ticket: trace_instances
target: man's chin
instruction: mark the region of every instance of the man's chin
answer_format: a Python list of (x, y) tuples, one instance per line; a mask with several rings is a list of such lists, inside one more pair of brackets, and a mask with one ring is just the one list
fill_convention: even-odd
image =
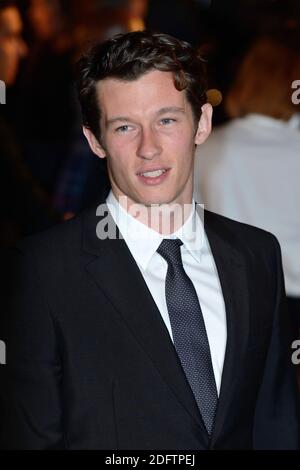
[(172, 204), (173, 202), (172, 198), (168, 198), (156, 197), (158, 198), (144, 199), (139, 199), (136, 203), (150, 208), (153, 207), (161, 207)]
[(177, 207), (183, 205), (180, 201), (180, 194), (176, 193), (158, 191), (146, 192), (136, 192), (128, 196), (123, 193), (123, 195), (119, 196), (119, 201), (123, 207), (128, 208), (133, 205), (141, 205), (147, 208), (155, 207), (172, 206)]
[(154, 191), (150, 191), (146, 193), (142, 194), (137, 194), (137, 196), (135, 201), (138, 205), (139, 204), (143, 205), (147, 207), (154, 207), (174, 204), (177, 201), (178, 197), (177, 193), (173, 193), (165, 191), (159, 190)]

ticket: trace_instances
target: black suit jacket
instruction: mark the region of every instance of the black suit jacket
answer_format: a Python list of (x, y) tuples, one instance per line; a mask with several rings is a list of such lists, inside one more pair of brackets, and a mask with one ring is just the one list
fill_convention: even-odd
[(75, 449), (294, 449), (299, 447), (299, 414), (295, 378), (292, 369), (280, 251), (276, 238), (267, 232), (236, 222), (209, 212), (205, 212), (205, 228), (216, 264), (225, 301), (228, 336), (219, 402), (212, 439), (208, 437), (191, 390), (188, 385), (163, 320), (138, 268), (124, 240), (100, 240), (96, 235), (96, 226), (99, 221), (94, 208), (72, 220), (23, 241), (9, 259), (9, 265), (13, 266), (10, 298), (6, 313), (5, 338), (7, 345), (7, 365), (0, 370), (6, 374), (1, 388), (4, 413), (1, 438), (3, 448), (48, 449), (64, 448)]

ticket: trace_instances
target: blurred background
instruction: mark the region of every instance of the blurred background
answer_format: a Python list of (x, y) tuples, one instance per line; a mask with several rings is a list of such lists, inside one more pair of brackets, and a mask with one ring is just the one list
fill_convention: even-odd
[(281, 243), (289, 306), (296, 333), (300, 323), (300, 142), (299, 109), (300, 93), (292, 89), (292, 83), (300, 78), (300, 0), (48, 0), (0, 1), (0, 78), (6, 85), (6, 104), (0, 104), (0, 197), (2, 204), (0, 230), (0, 247), (13, 245), (19, 238), (71, 217), (97, 200), (108, 188), (105, 162), (92, 155), (82, 135), (80, 115), (74, 87), (74, 65), (82, 52), (93, 42), (102, 41), (116, 33), (145, 29), (167, 33), (198, 46), (207, 62), (209, 80), (208, 98), (214, 107), (214, 130), (206, 145), (198, 149), (195, 176), (195, 197), (198, 202), (204, 202), (207, 208), (244, 222), (259, 226), (275, 233)]

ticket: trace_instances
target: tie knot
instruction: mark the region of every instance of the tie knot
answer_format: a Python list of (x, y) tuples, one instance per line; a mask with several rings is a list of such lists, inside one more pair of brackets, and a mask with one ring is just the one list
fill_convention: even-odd
[(177, 264), (178, 264), (182, 265), (182, 261), (180, 247), (183, 243), (180, 239), (163, 239), (157, 251), (168, 263)]

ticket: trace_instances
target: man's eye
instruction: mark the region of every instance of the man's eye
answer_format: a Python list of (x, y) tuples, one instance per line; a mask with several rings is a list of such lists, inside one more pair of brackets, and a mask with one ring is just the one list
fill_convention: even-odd
[(124, 133), (128, 131), (129, 130), (129, 126), (127, 125), (123, 125), (119, 127), (115, 130), (115, 131), (119, 133)]
[(169, 118), (163, 118), (162, 120), (161, 118), (161, 123), (164, 125), (168, 125), (173, 123), (174, 121), (175, 123), (175, 119)]

